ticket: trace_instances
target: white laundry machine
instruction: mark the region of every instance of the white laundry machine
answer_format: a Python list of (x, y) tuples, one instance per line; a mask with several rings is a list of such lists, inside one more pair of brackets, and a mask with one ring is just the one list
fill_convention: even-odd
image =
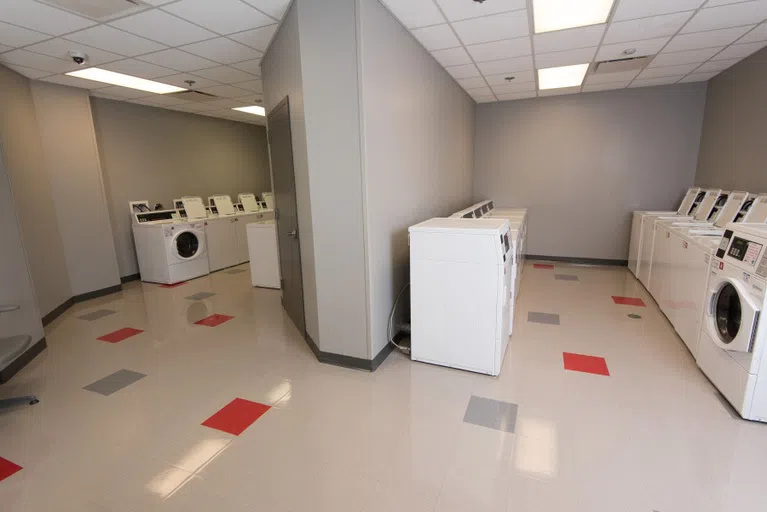
[(473, 219), (449, 218), (430, 220), (409, 228), (410, 244), (411, 344), (411, 355), (414, 360), (493, 375), (499, 375), (508, 343), (509, 323), (509, 277), (506, 271), (506, 263), (510, 257), (509, 224), (505, 219)]
[(261, 198), (262, 196), (262, 202), (265, 203), (265, 209), (275, 211), (275, 201), (273, 192), (263, 192)]
[[(176, 210), (162, 210), (164, 211), (142, 211), (134, 214), (133, 233), (141, 280), (147, 282), (173, 284), (210, 274), (204, 226), (202, 222), (179, 222)], [(130, 207), (132, 212), (138, 208), (133, 202)]]
[(515, 316), (515, 305), (519, 295), (521, 283), (521, 277), (524, 267), (524, 263), (526, 259), (526, 251), (527, 209), (495, 208), (483, 216), (483, 218), (499, 218), (508, 220), (510, 228), (509, 234), (509, 238), (511, 242), (511, 256), (509, 259), (509, 270), (511, 278), (510, 289), (510, 313), (512, 325), (511, 324), (510, 335), (513, 330), (513, 324)]
[[(209, 203), (207, 211), (202, 205), (201, 198), (184, 198), (185, 204), (190, 200), (195, 202), (195, 215), (206, 215), (204, 222), (208, 246), (208, 252), (211, 272), (234, 266), (247, 261), (247, 254), (243, 257), (243, 253), (247, 253), (247, 237), (246, 233), (240, 235), (242, 242), (238, 243), (238, 227), (239, 221), (233, 204), (229, 196), (223, 195), (217, 195), (209, 197)], [(187, 206), (187, 214), (190, 215), (189, 207)]]
[(691, 187), (687, 192), (679, 206), (676, 212), (672, 211), (635, 211), (633, 215), (629, 252), (628, 265), (629, 269), (637, 278), (641, 259), (642, 237), (642, 231), (644, 226), (643, 219), (647, 216), (670, 216), (674, 215), (685, 216), (689, 214), (700, 191), (699, 187)]
[(700, 335), (698, 365), (711, 381), (743, 418), (767, 423), (767, 360), (765, 348), (767, 344), (767, 324), (760, 317), (767, 304), (764, 293), (767, 286), (767, 224), (729, 224), (711, 266), (711, 275), (708, 288), (706, 313)]

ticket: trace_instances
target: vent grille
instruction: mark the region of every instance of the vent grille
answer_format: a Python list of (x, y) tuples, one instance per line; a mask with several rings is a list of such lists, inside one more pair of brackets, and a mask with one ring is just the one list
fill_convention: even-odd
[(48, 4), (65, 9), (78, 14), (97, 20), (112, 18), (118, 15), (124, 15), (131, 11), (135, 11), (148, 6), (142, 2), (137, 0), (43, 0)]
[(650, 56), (644, 56), (632, 58), (619, 59), (597, 62), (591, 74), (603, 74), (623, 72), (634, 71), (638, 71), (644, 68), (649, 62), (651, 58)]

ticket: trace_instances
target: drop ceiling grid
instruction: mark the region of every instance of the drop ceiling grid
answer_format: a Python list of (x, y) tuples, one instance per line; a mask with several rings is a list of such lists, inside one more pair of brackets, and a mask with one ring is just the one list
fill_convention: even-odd
[[(711, 71), (720, 72), (742, 59), (767, 45), (767, 0), (731, 0), (725, 3), (715, 0), (686, 0), (675, 5), (666, 0), (616, 0), (606, 23), (598, 26), (603, 27), (598, 44), (589, 64), (611, 58), (620, 51), (638, 47), (633, 57), (650, 56), (649, 68), (657, 55), (669, 56), (680, 51), (707, 50), (708, 58), (693, 63), (687, 62), (675, 64), (661, 72), (656, 65), (647, 75), (665, 74), (662, 78), (643, 76), (644, 70), (630, 81), (620, 80), (621, 88), (691, 81), (709, 76)], [(508, 96), (507, 91), (499, 92), (504, 85), (491, 84), (489, 77), (496, 74), (503, 61), (528, 57), (533, 61), (533, 69), (509, 71), (508, 75), (513, 76), (523, 71), (532, 71), (535, 76), (535, 90), (528, 94), (516, 93), (525, 97), (548, 95), (552, 93), (538, 91), (537, 71), (542, 53), (533, 29), (533, 0), (487, 0), (483, 3), (472, 4), (470, 0), (380, 0), (418, 39), (418, 29), (448, 26), (460, 46), (446, 45), (430, 52), (460, 49), (468, 55), (471, 65), (479, 70), (478, 78), (484, 79), (486, 87), (476, 88), (479, 82), (461, 74), (460, 84), (466, 84), (465, 90), (478, 102), (490, 101), (488, 90), (496, 100), (501, 100), (500, 96)], [(473, 45), (514, 40), (519, 34), (510, 31), (506, 39), (478, 42), (468, 41), (460, 35), (467, 25), (466, 21), (497, 17), (496, 23), (485, 25), (497, 27), (501, 17), (524, 10), (528, 17), (530, 53), (511, 57), (500, 48), (496, 49), (497, 59), (478, 58), (471, 50)], [(564, 34), (569, 32), (574, 41), (569, 48), (557, 48), (557, 52), (545, 54), (547, 62), (565, 57), (565, 53), (554, 55), (559, 52), (571, 51), (577, 58), (576, 48), (584, 48), (595, 43), (585, 44), (585, 39), (588, 26), (554, 32)], [(637, 30), (644, 19), (653, 31), (645, 35)], [(455, 14), (455, 9), (445, 9), (446, 5), (453, 6), (462, 1), (460, 16)], [(625, 37), (612, 30), (630, 31), (630, 41), (621, 42)], [(508, 1), (507, 8), (492, 8), (492, 2)], [(482, 64), (494, 63), (493, 73), (484, 72)], [(585, 80), (583, 85), (568, 92), (587, 92)], [(682, 43), (679, 36), (695, 35)], [(476, 6), (476, 17), (466, 11)], [(677, 49), (680, 44), (691, 45), (691, 48)], [(452, 74), (452, 66), (443, 66)]]
[[(162, 82), (163, 77), (173, 78), (177, 85), (187, 78), (198, 82), (201, 88), (248, 85), (245, 97), (236, 99), (239, 106), (251, 105), (262, 97), (260, 86), (258, 64), (291, 0), (218, 0), (209, 2), (210, 8), (220, 12), (228, 6), (243, 15), (252, 10), (255, 16), (245, 21), (238, 20), (232, 32), (202, 25), (173, 12), (191, 7), (205, 9), (207, 0), (175, 0), (155, 6), (150, 3), (105, 20), (94, 19), (39, 0), (0, 0), (0, 27), (8, 29), (0, 31), (0, 63), (30, 78), (90, 89), (92, 95), (139, 103), (150, 103), (154, 94), (141, 92), (139, 98), (118, 97), (101, 93), (109, 84), (98, 84), (67, 76), (63, 73), (79, 69), (66, 54), (70, 50), (81, 50), (93, 57), (89, 64)], [(264, 124), (264, 119), (224, 109), (206, 114)], [(178, 58), (183, 54), (169, 55), (158, 65), (153, 55), (167, 50), (177, 51), (189, 56), (175, 68), (173, 57)], [(197, 72), (214, 68), (220, 69), (215, 80), (198, 76)], [(171, 33), (153, 36), (162, 20), (171, 25)], [(47, 19), (38, 21), (18, 9), (24, 9), (23, 1), (30, 13), (43, 13)], [(60, 25), (74, 29), (63, 32), (52, 28), (59, 26), (59, 18), (68, 22)], [(184, 104), (173, 104), (175, 111)], [(166, 109), (171, 106), (156, 104)]]

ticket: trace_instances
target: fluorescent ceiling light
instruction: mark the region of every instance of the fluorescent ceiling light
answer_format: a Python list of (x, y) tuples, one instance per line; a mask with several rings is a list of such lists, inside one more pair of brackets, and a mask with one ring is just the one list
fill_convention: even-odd
[(66, 73), (66, 75), (89, 80), (150, 92), (158, 94), (164, 94), (184, 91), (186, 89), (153, 81), (127, 75), (93, 67), (91, 68)]
[(234, 110), (261, 116), (265, 116), (265, 108), (261, 106), (247, 106), (245, 107), (231, 108)]
[(584, 80), (589, 64), (580, 64), (578, 65), (565, 66), (539, 69), (538, 72), (539, 90), (543, 90), (580, 86)]
[(613, 6), (614, 0), (533, 0), (534, 25), (535, 33), (541, 33), (598, 24), (605, 23)]

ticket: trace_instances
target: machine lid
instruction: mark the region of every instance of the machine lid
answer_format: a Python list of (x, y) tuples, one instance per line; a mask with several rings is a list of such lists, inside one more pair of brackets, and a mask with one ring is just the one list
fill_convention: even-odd
[(207, 216), (204, 204), (201, 197), (182, 197), (183, 208), (186, 212), (188, 220), (205, 219)]
[(255, 195), (251, 193), (246, 194), (239, 194), (238, 199), (245, 211), (250, 212), (256, 212), (260, 211), (260, 203), (256, 199)]
[(713, 294), (710, 315), (712, 319), (711, 324), (715, 342), (720, 348), (737, 352), (748, 352), (752, 350), (760, 312), (760, 308), (748, 294), (742, 283), (730, 277), (723, 279)]
[(689, 214), (697, 196), (701, 189), (697, 187), (693, 187), (689, 188), (678, 209), (677, 212), (678, 215), (685, 215)]
[(767, 222), (767, 194), (760, 194), (756, 199), (753, 205), (743, 219), (743, 222), (754, 223), (762, 223)]
[(709, 217), (721, 193), (721, 189), (712, 189), (705, 191), (705, 196), (699, 205), (694, 215), (696, 221), (705, 221)]
[(746, 203), (749, 199), (749, 192), (735, 191), (730, 194), (724, 206), (720, 208), (715, 218), (714, 223), (717, 227), (723, 228), (730, 222), (734, 221)]
[(220, 216), (227, 216), (234, 215), (236, 212), (233, 204), (229, 195), (213, 195), (209, 200), (211, 209), (215, 206)]

